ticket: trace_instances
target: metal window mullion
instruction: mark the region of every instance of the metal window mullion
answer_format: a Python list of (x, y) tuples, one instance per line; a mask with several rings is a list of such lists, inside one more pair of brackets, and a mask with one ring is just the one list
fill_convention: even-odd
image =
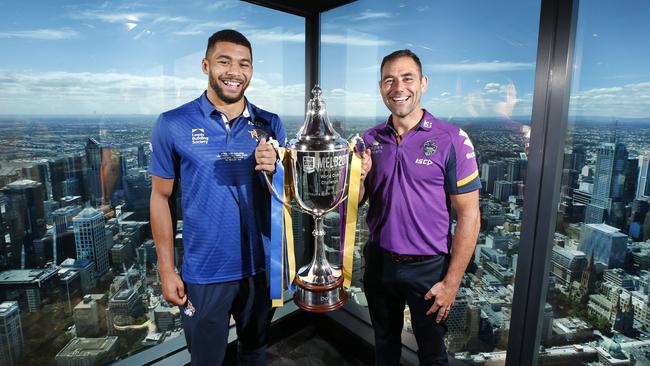
[(562, 167), (562, 160), (566, 135), (574, 42), (578, 0), (542, 0), (536, 70), (535, 87), (531, 124), (532, 128), (522, 227), (509, 337), (506, 365), (537, 365), (542, 318), (546, 300), (548, 269), (554, 235)]

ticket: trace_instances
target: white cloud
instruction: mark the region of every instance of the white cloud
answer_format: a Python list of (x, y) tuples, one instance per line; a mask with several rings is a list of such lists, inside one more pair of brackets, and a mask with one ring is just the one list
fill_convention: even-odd
[(535, 69), (535, 63), (511, 62), (494, 61), (490, 62), (467, 63), (445, 64), (429, 64), (425, 65), (425, 68), (435, 71), (446, 72), (454, 71), (459, 72), (503, 72), (508, 71), (531, 70)]
[(570, 111), (571, 115), (583, 115), (611, 117), (650, 117), (650, 82), (642, 82), (640, 83), (628, 84), (621, 86), (615, 86), (603, 88), (593, 88), (576, 92), (571, 96)]
[[(147, 76), (113, 72), (98, 73), (82, 72), (47, 72), (39, 73), (30, 71), (18, 72), (0, 71), (0, 109), (3, 113), (14, 114), (157, 114), (185, 103), (199, 96), (205, 89), (208, 81), (203, 77), (182, 77), (166, 75), (153, 75)], [(304, 110), (304, 84), (283, 85), (277, 82), (275, 74), (260, 74), (254, 77), (245, 95), (255, 104), (279, 114), (301, 115)], [(47, 98), (48, 103), (40, 103), (37, 108), (33, 102), (35, 97)]]
[(147, 13), (118, 12), (108, 12), (93, 10), (85, 10), (72, 14), (72, 18), (77, 19), (81, 19), (98, 20), (103, 22), (112, 23), (118, 23), (139, 22), (144, 19), (153, 17)]
[(390, 18), (392, 17), (390, 13), (386, 12), (374, 12), (370, 10), (367, 10), (362, 12), (360, 16), (354, 18), (353, 20), (358, 21), (370, 19), (375, 19)]
[(52, 40), (60, 40), (67, 39), (76, 38), (80, 35), (77, 31), (66, 28), (61, 29), (40, 29), (28, 30), (10, 31), (0, 32), (0, 38), (12, 38), (29, 39)]
[(195, 24), (192, 24), (180, 30), (172, 32), (173, 34), (181, 36), (192, 36), (210, 33), (210, 34), (219, 29), (232, 28), (239, 28), (246, 24), (240, 21), (218, 22), (220, 21), (209, 21), (207, 22), (199, 22)]
[[(323, 34), (321, 37), (321, 42), (325, 44), (338, 44), (356, 46), (363, 46), (376, 47), (393, 44), (393, 42), (387, 40), (358, 35), (352, 36), (336, 34)], [(300, 43), (306, 42), (304, 33), (283, 32), (259, 30), (254, 30), (249, 32), (249, 39), (257, 41), (287, 42)]]

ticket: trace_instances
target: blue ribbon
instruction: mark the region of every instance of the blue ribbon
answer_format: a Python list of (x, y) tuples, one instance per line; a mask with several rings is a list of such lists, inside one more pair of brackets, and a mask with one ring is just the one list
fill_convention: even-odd
[[(274, 306), (281, 305), (277, 303), (283, 301), (283, 243), (284, 236), (283, 233), (283, 202), (271, 192), (272, 201), (271, 204), (271, 232), (270, 255), (270, 295)], [(277, 161), (275, 172), (272, 179), (272, 184), (276, 192), (283, 198), (284, 196), (284, 167), (281, 161)]]

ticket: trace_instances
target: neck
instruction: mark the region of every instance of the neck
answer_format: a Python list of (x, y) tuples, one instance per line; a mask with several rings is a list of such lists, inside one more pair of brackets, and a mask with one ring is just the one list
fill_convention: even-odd
[(233, 103), (227, 103), (219, 98), (215, 91), (208, 87), (207, 92), (207, 97), (210, 102), (216, 109), (225, 114), (228, 120), (230, 121), (242, 114), (246, 105), (245, 100), (243, 97), (239, 100)]
[(397, 133), (401, 136), (415, 127), (419, 123), (423, 116), (424, 112), (422, 108), (419, 107), (405, 117), (400, 117), (393, 114), (391, 115), (393, 126)]

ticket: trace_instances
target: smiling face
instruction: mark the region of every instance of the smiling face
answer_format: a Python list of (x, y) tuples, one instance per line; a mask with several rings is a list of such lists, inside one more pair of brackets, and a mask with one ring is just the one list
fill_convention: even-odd
[(421, 75), (419, 68), (415, 61), (410, 57), (405, 56), (396, 58), (385, 63), (381, 71), (380, 92), (384, 103), (394, 116), (401, 118), (405, 118), (410, 116), (414, 113), (419, 115), (420, 109), (420, 100), (422, 93), (426, 90), (428, 82), (427, 78)]
[(249, 84), (253, 73), (252, 58), (250, 51), (247, 47), (229, 42), (216, 42), (209, 52), (207, 57), (203, 59), (202, 66), (203, 70), (209, 77), (209, 86), (219, 100), (227, 104), (231, 104), (236, 103), (242, 100), (244, 93)]

